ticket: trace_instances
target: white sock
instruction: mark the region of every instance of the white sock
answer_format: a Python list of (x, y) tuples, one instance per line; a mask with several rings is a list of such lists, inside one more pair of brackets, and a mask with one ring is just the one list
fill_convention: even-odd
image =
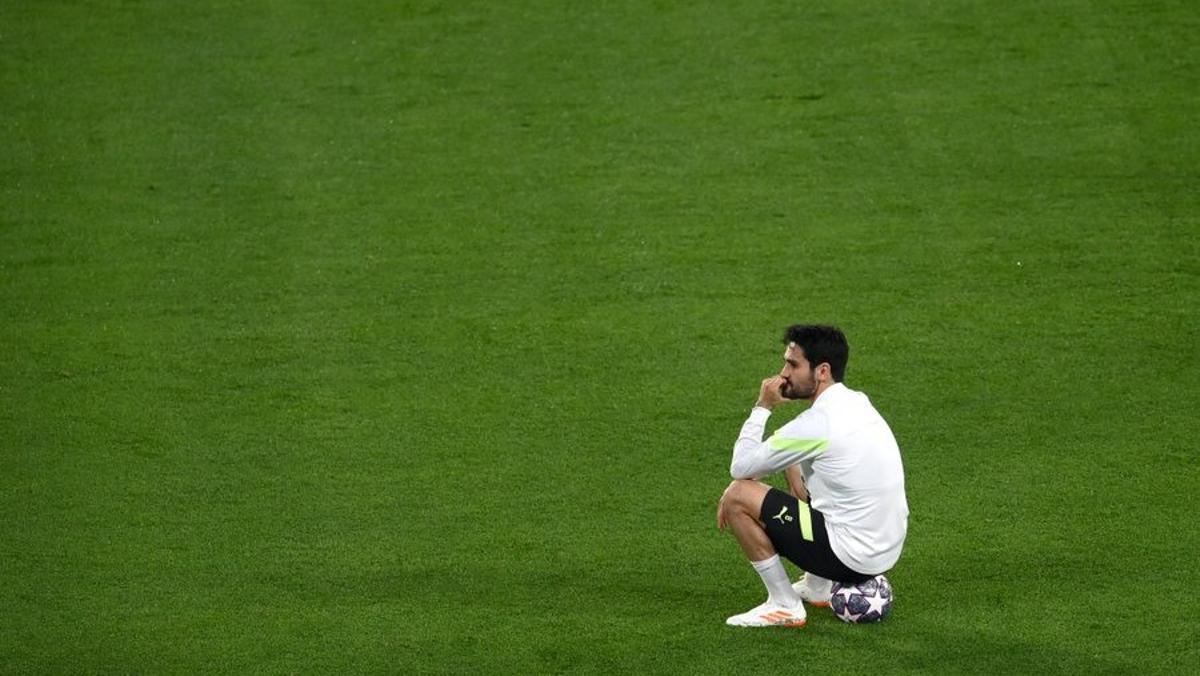
[(801, 600), (792, 587), (785, 569), (780, 558), (777, 554), (769, 558), (761, 561), (751, 561), (752, 565), (759, 574), (769, 594), (769, 601), (785, 607), (791, 608), (800, 604)]
[(806, 572), (804, 579), (807, 586), (812, 592), (820, 594), (827, 594), (831, 592), (832, 580), (817, 576), (810, 572)]

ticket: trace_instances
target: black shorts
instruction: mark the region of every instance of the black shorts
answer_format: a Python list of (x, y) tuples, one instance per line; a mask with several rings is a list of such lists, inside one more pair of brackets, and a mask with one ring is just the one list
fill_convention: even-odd
[(771, 488), (765, 497), (761, 508), (760, 519), (765, 525), (767, 534), (777, 552), (805, 571), (821, 577), (844, 583), (856, 584), (874, 577), (851, 569), (838, 559), (830, 545), (823, 515), (795, 497), (777, 488)]

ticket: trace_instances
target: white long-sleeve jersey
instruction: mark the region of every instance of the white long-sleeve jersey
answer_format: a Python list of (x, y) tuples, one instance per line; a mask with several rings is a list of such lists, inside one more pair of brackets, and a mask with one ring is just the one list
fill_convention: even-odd
[(763, 441), (764, 428), (771, 411), (757, 406), (743, 425), (732, 456), (731, 475), (736, 479), (761, 477), (798, 464), (805, 478), (812, 506), (824, 515), (831, 548), (841, 561), (852, 569), (865, 574), (879, 574), (887, 571), (897, 562), (906, 536), (908, 511), (900, 450), (889, 426), (864, 394), (837, 382), (820, 394), (813, 405)]

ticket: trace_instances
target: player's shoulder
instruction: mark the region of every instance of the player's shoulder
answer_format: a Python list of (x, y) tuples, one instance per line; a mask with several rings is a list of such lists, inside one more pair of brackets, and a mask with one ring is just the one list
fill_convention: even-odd
[(818, 400), (819, 406), (814, 406), (834, 415), (841, 414), (850, 414), (867, 409), (874, 410), (874, 406), (866, 393), (862, 391), (850, 388), (842, 383), (837, 383), (823, 394)]

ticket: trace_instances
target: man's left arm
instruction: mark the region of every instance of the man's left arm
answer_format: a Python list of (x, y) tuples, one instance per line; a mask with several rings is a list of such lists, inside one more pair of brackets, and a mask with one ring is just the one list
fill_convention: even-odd
[(795, 497), (802, 502), (809, 502), (809, 496), (800, 465), (796, 464), (788, 467), (784, 470), (786, 479), (791, 493)]

